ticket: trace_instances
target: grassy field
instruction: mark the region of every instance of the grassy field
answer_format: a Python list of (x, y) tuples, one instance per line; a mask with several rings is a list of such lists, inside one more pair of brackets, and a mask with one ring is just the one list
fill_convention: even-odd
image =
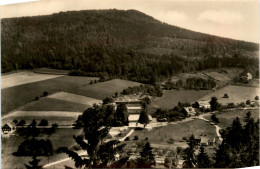
[(208, 94), (213, 91), (207, 90), (202, 90), (198, 91), (192, 90), (178, 90), (180, 91), (174, 90), (165, 90), (164, 93), (162, 97), (158, 97), (154, 99), (152, 99), (151, 107), (157, 108), (170, 109), (171, 109), (178, 104), (179, 101), (183, 103), (191, 103), (204, 96)]
[(7, 75), (1, 77), (1, 89), (3, 89), (11, 87), (25, 84), (35, 82), (41, 81), (54, 78), (60, 77), (62, 75), (55, 75), (41, 74), (37, 74), (32, 72), (26, 71), (23, 72), (15, 73)]
[[(24, 164), (28, 164), (28, 161), (31, 161), (31, 157), (21, 157), (13, 156), (12, 153), (17, 151), (17, 149), (20, 143), (23, 142), (24, 138), (14, 135), (10, 136), (12, 137), (6, 138), (2, 138), (1, 141), (2, 159), (1, 164), (1, 168), (6, 169), (19, 168), (23, 169), (25, 168)], [(47, 139), (51, 140), (54, 150), (54, 151), (61, 146), (70, 147), (76, 144), (74, 138), (73, 140), (73, 135), (77, 135), (81, 134), (82, 131), (79, 129), (56, 129), (56, 132), (49, 137), (45, 135), (39, 135), (41, 136), (36, 139)], [(61, 159), (69, 157), (65, 154), (63, 153), (61, 154), (53, 154), (55, 155), (49, 157), (49, 162), (54, 162)], [(47, 157), (41, 156), (43, 157), (39, 157), (41, 161), (39, 164), (42, 165), (48, 164), (48, 157)]]
[(56, 99), (59, 100), (69, 102), (80, 104), (86, 105), (90, 107), (94, 104), (98, 104), (102, 102), (102, 100), (95, 99), (88, 97), (74, 94), (70, 93), (63, 92), (59, 92), (52, 95), (49, 95), (48, 98)]
[(198, 119), (194, 120), (177, 124), (170, 125), (163, 127), (154, 128), (152, 131), (144, 130), (135, 130), (130, 139), (132, 139), (136, 134), (140, 139), (144, 139), (147, 137), (150, 142), (154, 145), (158, 147), (160, 146), (165, 147), (169, 146), (167, 142), (169, 138), (173, 138), (175, 140), (175, 144), (170, 145), (171, 147), (183, 146), (187, 146), (186, 142), (181, 139), (184, 137), (189, 137), (192, 133), (197, 138), (201, 136), (201, 135), (205, 135), (210, 138), (212, 138), (216, 136), (216, 132), (215, 127), (210, 125), (206, 122), (202, 120)]
[[(206, 100), (210, 101), (213, 96), (216, 97), (217, 97), (219, 103), (221, 103), (224, 105), (226, 105), (228, 103), (235, 103), (235, 104), (243, 102), (245, 103), (248, 99), (252, 101), (254, 100), (255, 96), (259, 95), (259, 89), (258, 87), (240, 86), (230, 85), (211, 93), (199, 99), (200, 100)], [(223, 98), (223, 97), (226, 92), (228, 94), (229, 98)]]
[(54, 99), (50, 98), (41, 98), (40, 100), (30, 103), (30, 104), (22, 109), (24, 111), (65, 111), (78, 112), (82, 112), (88, 108), (92, 106), (89, 105), (72, 102), (61, 100)]
[(93, 98), (98, 99), (104, 99), (105, 97), (109, 97), (115, 94), (115, 92), (120, 92), (124, 89), (130, 86), (136, 86), (140, 84), (135, 82), (124, 80), (116, 79), (109, 81), (94, 84), (90, 85), (89, 84), (91, 80), (97, 80), (97, 78), (90, 77), (68, 76), (64, 76), (56, 78), (32, 83), (25, 84), (4, 89), (1, 90), (1, 94), (2, 100), (1, 104), (2, 108), (2, 116), (8, 112), (35, 100), (35, 97), (40, 97), (45, 90), (49, 93), (60, 91), (76, 94)]
[(66, 122), (66, 121), (72, 123), (77, 119), (78, 115), (82, 114), (81, 112), (77, 112), (59, 111), (17, 111), (13, 112), (4, 117), (2, 117), (2, 121), (4, 121), (5, 123), (6, 120), (11, 121), (15, 119), (19, 121), (20, 120), (24, 120), (30, 122), (34, 119), (40, 121), (38, 120), (45, 119), (49, 121), (49, 122), (52, 121)]
[[(247, 112), (250, 111), (252, 115), (252, 117), (256, 120), (258, 117), (259, 119), (259, 110), (255, 109), (257, 110), (232, 110), (216, 115), (219, 120), (220, 121), (218, 125), (222, 128), (225, 128), (231, 125), (233, 121), (236, 117), (239, 117), (242, 124), (244, 124), (243, 120), (246, 115)], [(210, 115), (203, 117), (206, 119), (211, 120), (211, 115)]]

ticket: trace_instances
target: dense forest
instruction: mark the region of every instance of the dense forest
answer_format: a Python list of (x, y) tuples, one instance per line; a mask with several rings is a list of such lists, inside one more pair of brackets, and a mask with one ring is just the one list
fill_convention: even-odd
[(2, 73), (20, 69), (30, 69), (42, 67), (47, 67), (61, 69), (73, 70), (73, 75), (78, 75), (97, 76), (103, 76), (113, 78), (117, 77), (151, 84), (158, 79), (169, 77), (177, 73), (224, 67), (240, 67), (249, 70), (254, 76), (258, 76), (258, 58), (256, 57), (258, 49), (258, 44), (224, 38), (196, 32), (163, 23), (145, 14), (135, 10), (88, 10), (82, 11), (61, 12), (45, 16), (26, 17), (2, 19), (1, 26), (2, 49), (1, 53), (2, 59)]

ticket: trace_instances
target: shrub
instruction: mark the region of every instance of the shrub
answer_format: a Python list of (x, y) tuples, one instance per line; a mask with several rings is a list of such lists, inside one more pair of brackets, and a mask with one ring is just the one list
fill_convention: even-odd
[(136, 134), (136, 137), (135, 135), (133, 140), (139, 140), (139, 138)]
[(224, 98), (229, 98), (228, 94), (226, 92), (223, 97)]
[(23, 126), (27, 123), (23, 120), (22, 120), (16, 125), (19, 126)]
[(18, 120), (14, 119), (12, 122), (16, 124), (18, 123)]
[(248, 99), (246, 102), (246, 105), (250, 105), (251, 103), (250, 99), (249, 101)]
[(169, 138), (168, 142), (169, 144), (173, 144), (174, 143), (174, 139), (173, 138)]
[(127, 137), (126, 136), (125, 141), (129, 141), (130, 139), (131, 138)]
[(181, 139), (186, 140), (187, 140), (187, 137), (184, 137)]
[(48, 121), (46, 119), (42, 119), (38, 125), (39, 126), (48, 126)]
[(256, 95), (255, 100), (259, 100), (259, 96), (257, 96)]
[(42, 95), (42, 97), (46, 97), (49, 93), (46, 91), (44, 91)]
[(35, 101), (39, 100), (39, 97), (37, 95), (35, 98)]

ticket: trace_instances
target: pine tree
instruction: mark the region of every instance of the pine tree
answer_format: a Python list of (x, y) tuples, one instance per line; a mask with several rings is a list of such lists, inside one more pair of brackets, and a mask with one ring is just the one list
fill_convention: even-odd
[(184, 162), (183, 163), (183, 168), (192, 168), (196, 167), (196, 159), (194, 151), (195, 152), (194, 148), (195, 150), (195, 139), (194, 135), (191, 135), (188, 141), (188, 143), (189, 147), (184, 150), (183, 157)]
[(249, 112), (251, 111), (247, 112), (245, 118), (244, 117), (244, 122), (248, 122), (251, 117), (251, 112)]
[(147, 111), (143, 110), (142, 112), (141, 110), (140, 116), (138, 120), (138, 122), (144, 125), (144, 129), (148, 123), (149, 125), (149, 117)]
[(140, 158), (136, 161), (138, 161), (138, 168), (150, 168), (154, 165), (156, 165), (155, 158), (154, 159), (154, 154), (152, 152), (152, 147), (151, 147), (149, 142), (147, 142), (143, 148), (143, 149), (140, 153)]
[(206, 152), (205, 151), (203, 146), (201, 146), (200, 149), (200, 151), (197, 158), (197, 167), (200, 168), (207, 168), (211, 167), (211, 162)]
[(212, 97), (210, 102), (209, 102), (211, 106), (211, 111), (214, 111), (218, 109), (219, 105), (220, 104), (216, 101), (219, 100), (215, 97)]
[(128, 116), (127, 109), (126, 105), (121, 103), (122, 104), (119, 104), (116, 110), (115, 115), (115, 125), (118, 126), (128, 125)]

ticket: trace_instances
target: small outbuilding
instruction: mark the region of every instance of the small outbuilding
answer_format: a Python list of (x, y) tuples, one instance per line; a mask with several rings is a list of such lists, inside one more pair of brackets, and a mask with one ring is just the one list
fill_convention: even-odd
[(15, 130), (15, 125), (9, 122), (5, 123), (2, 127), (2, 134), (6, 135), (4, 134), (10, 134), (14, 132)]

